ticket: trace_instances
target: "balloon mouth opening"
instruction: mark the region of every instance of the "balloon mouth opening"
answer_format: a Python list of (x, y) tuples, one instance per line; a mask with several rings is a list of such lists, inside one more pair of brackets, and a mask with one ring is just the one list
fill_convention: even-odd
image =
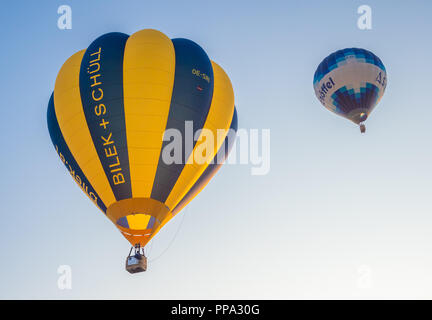
[(357, 124), (359, 124), (367, 120), (368, 116), (368, 114), (367, 110), (358, 108), (359, 109), (355, 109), (348, 113), (346, 117), (347, 118), (353, 122)]
[(153, 216), (149, 214), (139, 213), (132, 213), (130, 214), (119, 218), (116, 222), (117, 225), (132, 231), (137, 231), (152, 230), (155, 226), (160, 225), (160, 221)]
[(151, 238), (161, 223), (158, 219), (148, 214), (136, 213), (132, 213), (118, 219), (116, 222), (117, 227), (119, 230), (133, 246), (138, 245), (144, 247)]
[(156, 200), (149, 198), (128, 198), (113, 203), (107, 208), (106, 215), (113, 223), (130, 243), (134, 246), (138, 244), (145, 246), (150, 239), (161, 227), (165, 219), (169, 218), (170, 210), (166, 205)]

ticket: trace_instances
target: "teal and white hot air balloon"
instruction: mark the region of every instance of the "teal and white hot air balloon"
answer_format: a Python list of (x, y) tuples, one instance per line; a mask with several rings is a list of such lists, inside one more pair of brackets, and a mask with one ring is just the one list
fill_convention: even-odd
[(314, 76), (314, 88), (316, 96), (327, 109), (358, 124), (362, 133), (365, 132), (365, 127), (364, 122), (368, 117), (383, 95), (387, 84), (387, 76), (385, 67), (379, 58), (371, 52), (364, 49), (354, 48), (349, 48), (334, 52), (323, 60), (318, 67)]

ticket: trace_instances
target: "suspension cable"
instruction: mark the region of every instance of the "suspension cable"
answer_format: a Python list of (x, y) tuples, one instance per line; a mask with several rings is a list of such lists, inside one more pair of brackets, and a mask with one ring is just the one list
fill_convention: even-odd
[(183, 211), (182, 215), (183, 215), (179, 225), (173, 237), (170, 241), (167, 247), (155, 258), (149, 259), (149, 262), (153, 262), (155, 261), (164, 255), (169, 249), (174, 242), (174, 241), (179, 233), (180, 230), (184, 222), (186, 214), (187, 214), (188, 210), (187, 206)]

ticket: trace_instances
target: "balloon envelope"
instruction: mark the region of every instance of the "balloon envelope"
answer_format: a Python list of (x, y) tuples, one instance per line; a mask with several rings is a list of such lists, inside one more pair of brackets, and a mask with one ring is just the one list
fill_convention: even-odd
[[(59, 156), (73, 178), (84, 192), (109, 218), (132, 245), (139, 244), (143, 246), (209, 182), (219, 168), (232, 146), (237, 128), (237, 116), (234, 104), (234, 94), (230, 80), (221, 67), (211, 60), (200, 46), (187, 39), (170, 39), (161, 32), (154, 30), (142, 30), (130, 36), (122, 33), (108, 33), (98, 38), (85, 50), (77, 52), (64, 63), (56, 79), (55, 88), (48, 105), (47, 120), (51, 139)], [(181, 149), (179, 161), (167, 162), (171, 155), (171, 144), (179, 141)], [(195, 157), (203, 148), (207, 136), (205, 132), (220, 138), (207, 145), (198, 162)], [(175, 134), (163, 139), (170, 130), (179, 133), (180, 141)]]
[(364, 49), (354, 48), (349, 48), (334, 52), (322, 61), (319, 65), (314, 76), (314, 88), (316, 96), (327, 109), (358, 124), (365, 121), (383, 95), (387, 84), (387, 76), (385, 67), (379, 58), (371, 52)]

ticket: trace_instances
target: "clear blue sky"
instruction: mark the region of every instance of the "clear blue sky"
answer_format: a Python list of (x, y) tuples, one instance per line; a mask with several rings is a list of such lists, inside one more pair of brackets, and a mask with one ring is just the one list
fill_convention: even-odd
[[(326, 1), (317, 2), (277, 1), (18, 1), (3, 2), (0, 12), (2, 48), (0, 52), (0, 78), (2, 114), (0, 127), (1, 167), (0, 298), (155, 298), (432, 298), (432, 131), (431, 78), (432, 70), (432, 3), (428, 1)], [(271, 128), (271, 172), (264, 176), (252, 176), (248, 165), (226, 165), (185, 211), (185, 218), (178, 216), (156, 238), (150, 256), (153, 260), (146, 273), (133, 276), (124, 271), (124, 259), (130, 246), (111, 223), (86, 197), (73, 181), (59, 160), (49, 138), (46, 122), (46, 109), (57, 73), (65, 60), (104, 32), (118, 31), (130, 34), (145, 28), (158, 29), (172, 38), (181, 37), (192, 39), (203, 47), (211, 58), (223, 66), (233, 82), (240, 128)], [(323, 58), (334, 51), (346, 47), (364, 47), (379, 56), (387, 68), (388, 84), (385, 95), (367, 122), (368, 132), (362, 136), (353, 123), (329, 113), (315, 97), (312, 84), (314, 71)], [(357, 28), (357, 7), (363, 4), (372, 6), (373, 30), (363, 31)], [(62, 3), (72, 6), (73, 30), (59, 30), (57, 9)], [(72, 290), (58, 290), (58, 265), (70, 265), (72, 269)], [(358, 286), (366, 266), (372, 285), (366, 289)]]

